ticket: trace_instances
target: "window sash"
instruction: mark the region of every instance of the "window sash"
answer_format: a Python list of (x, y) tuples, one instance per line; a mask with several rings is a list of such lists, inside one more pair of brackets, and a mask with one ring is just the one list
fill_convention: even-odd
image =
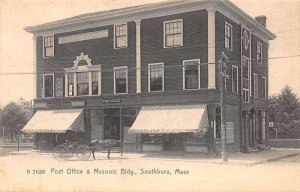
[(77, 75), (77, 94), (78, 96), (85, 95), (89, 95), (89, 72), (78, 72)]
[(200, 67), (200, 63), (197, 59), (197, 61), (185, 61), (184, 64), (184, 90), (188, 90), (199, 89), (200, 87)]
[(236, 66), (232, 66), (232, 92), (234, 93), (238, 93), (238, 68)]
[(127, 68), (123, 67), (125, 68), (115, 68), (114, 72), (115, 74), (115, 93), (118, 94), (127, 93)]
[(225, 48), (226, 48), (231, 50), (232, 48), (232, 26), (230, 24), (226, 23), (225, 24)]
[(258, 75), (257, 74), (253, 74), (253, 89), (254, 93), (252, 94), (254, 94), (254, 98), (258, 98)]
[(266, 78), (264, 77), (262, 77), (262, 97), (263, 99), (267, 99), (266, 94), (267, 96), (266, 91)]
[(123, 24), (121, 25), (116, 25), (115, 28), (115, 48), (120, 48), (127, 47), (127, 24)]
[(182, 26), (183, 21), (181, 20), (177, 21), (173, 21), (165, 22), (165, 47), (171, 47), (178, 46), (182, 46), (183, 42), (183, 24)]
[(150, 86), (150, 90), (148, 91), (163, 91), (163, 64), (149, 64), (150, 82), (149, 81)]
[(262, 62), (262, 45), (259, 43), (257, 43), (257, 63), (261, 64)]
[(54, 37), (52, 36), (47, 36), (49, 37), (44, 37), (44, 57), (53, 57), (54, 55)]
[(53, 98), (54, 96), (54, 87), (53, 89), (54, 83), (54, 75), (52, 74), (48, 74), (50, 75), (44, 75), (43, 80), (45, 81), (43, 82), (44, 96), (46, 98)]

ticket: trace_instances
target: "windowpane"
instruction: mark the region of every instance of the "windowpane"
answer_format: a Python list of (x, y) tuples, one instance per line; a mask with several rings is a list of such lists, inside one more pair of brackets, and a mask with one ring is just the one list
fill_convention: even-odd
[(163, 66), (162, 64), (159, 64), (155, 65), (149, 65), (150, 69), (150, 91), (162, 91), (163, 89)]
[(92, 95), (98, 95), (98, 72), (92, 72)]
[(177, 46), (181, 46), (182, 44), (182, 21), (175, 21), (173, 22), (169, 22), (165, 23), (165, 46), (168, 47)]
[(262, 45), (259, 43), (257, 43), (257, 63), (261, 64), (262, 62)]
[(82, 73), (77, 73), (77, 94), (78, 96), (85, 95), (89, 95), (89, 73), (87, 72), (80, 72)]
[(54, 55), (54, 45), (53, 47), (54, 43), (53, 36), (48, 36), (50, 37), (44, 37), (44, 57), (53, 57)]
[(53, 95), (53, 75), (44, 75), (44, 95), (46, 98), (49, 97), (53, 97), (54, 93)]
[(119, 69), (115, 69), (115, 92), (118, 93), (127, 93), (127, 69), (125, 68), (117, 68)]
[(185, 89), (198, 89), (199, 87), (199, 73), (198, 68), (199, 63), (194, 61), (192, 62), (185, 62), (184, 66), (185, 80)]
[(238, 93), (238, 68), (236, 67), (232, 67), (232, 92), (234, 93)]
[(232, 49), (232, 29), (231, 25), (230, 25), (226, 23), (225, 24), (225, 48), (230, 49)]
[(121, 25), (116, 25), (115, 28), (115, 47), (118, 48), (127, 47), (127, 25), (125, 24)]
[(73, 96), (74, 94), (74, 74), (72, 73), (68, 73), (68, 96)]

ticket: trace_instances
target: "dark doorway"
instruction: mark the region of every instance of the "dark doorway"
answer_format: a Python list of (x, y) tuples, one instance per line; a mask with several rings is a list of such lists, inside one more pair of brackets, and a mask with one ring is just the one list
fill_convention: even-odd
[(120, 130), (121, 125), (120, 124), (120, 108), (114, 108), (110, 109), (104, 109), (104, 139), (113, 139), (120, 140), (121, 131)]
[(177, 134), (165, 134), (163, 137), (163, 150), (166, 151), (184, 151), (184, 135), (179, 133)]

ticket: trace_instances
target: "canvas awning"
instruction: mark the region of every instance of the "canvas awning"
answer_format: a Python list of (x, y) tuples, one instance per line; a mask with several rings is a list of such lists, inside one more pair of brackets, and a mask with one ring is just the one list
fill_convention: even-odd
[(135, 121), (129, 131), (131, 133), (154, 134), (173, 133), (196, 132), (200, 130), (207, 130), (209, 126), (208, 120), (207, 109), (206, 105), (177, 105), (175, 106), (146, 106), (142, 107)]
[(53, 110), (41, 111), (37, 111), (31, 119), (25, 126), (22, 130), (23, 132), (34, 133), (64, 133), (68, 130), (79, 131), (84, 132), (84, 123), (83, 110), (81, 109), (72, 109), (68, 110)]

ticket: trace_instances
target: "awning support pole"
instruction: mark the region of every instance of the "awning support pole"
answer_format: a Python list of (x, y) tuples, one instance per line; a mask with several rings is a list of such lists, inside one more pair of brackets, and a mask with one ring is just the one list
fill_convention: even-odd
[(223, 64), (221, 60), (219, 60), (219, 79), (220, 85), (219, 83), (220, 95), (220, 99), (221, 117), (221, 140), (222, 150), (221, 154), (222, 156), (222, 160), (223, 162), (227, 162), (228, 158), (227, 159), (226, 144), (226, 134), (225, 119), (224, 110), (225, 108), (223, 99), (223, 77), (227, 78), (226, 77), (226, 69), (223, 74)]

